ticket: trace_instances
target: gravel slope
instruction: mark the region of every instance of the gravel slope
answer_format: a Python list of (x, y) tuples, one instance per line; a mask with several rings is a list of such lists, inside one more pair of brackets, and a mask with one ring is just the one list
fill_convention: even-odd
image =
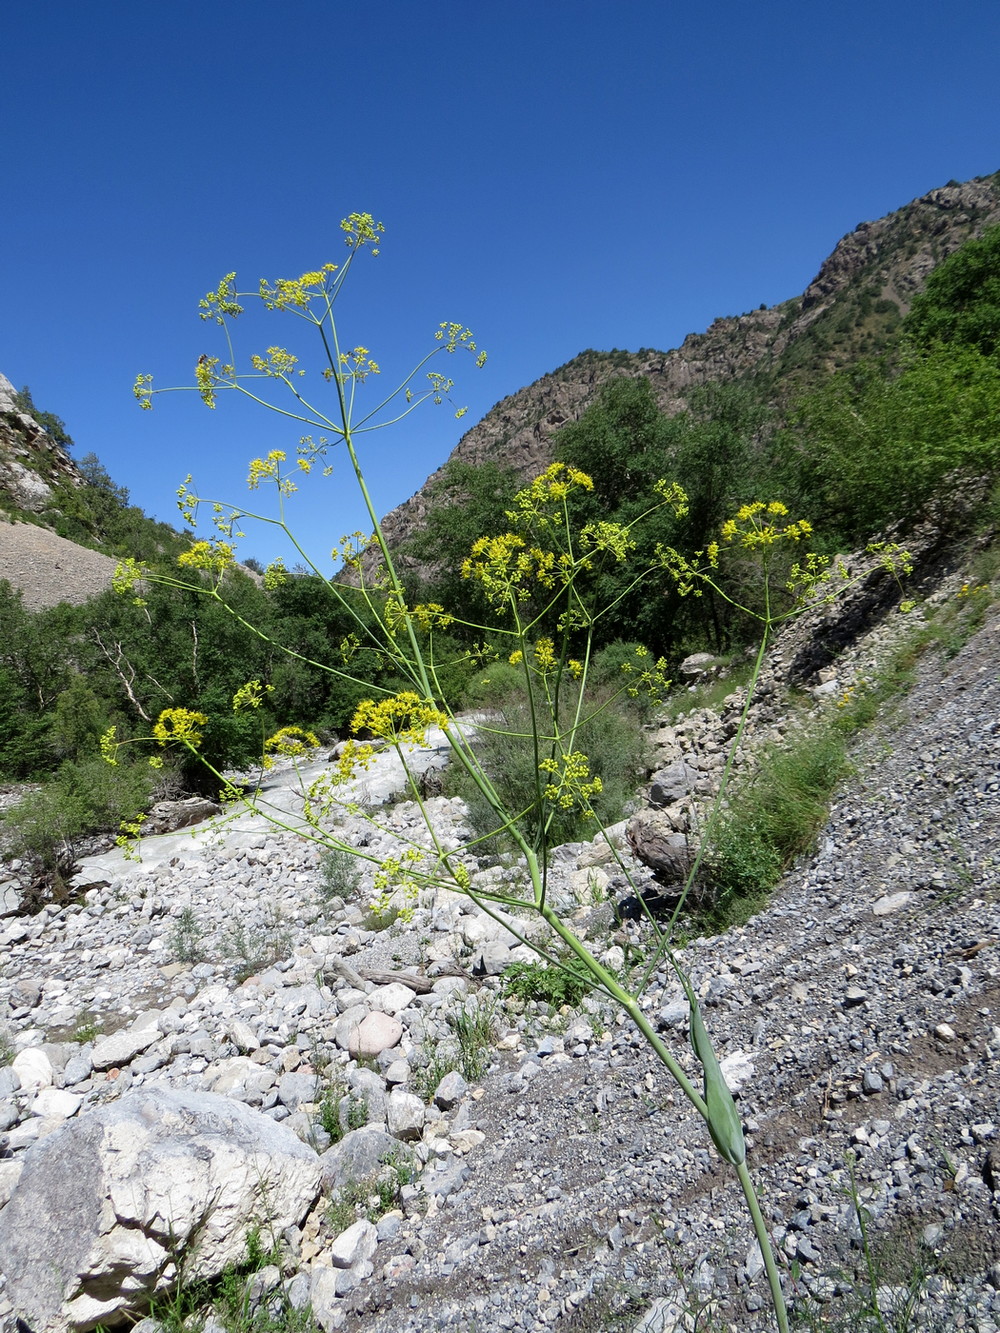
[[(789, 1291), (836, 1310), (846, 1297), (859, 1261), (857, 1221), (848, 1197), (848, 1154), (855, 1154), (857, 1178), (880, 1250), (901, 1255), (904, 1273), (919, 1262), (944, 1272), (928, 1284), (920, 1327), (1000, 1329), (1000, 1069), (1000, 910), (1000, 686), (998, 682), (998, 621), (994, 617), (951, 663), (929, 658), (899, 716), (868, 737), (854, 778), (833, 810), (818, 853), (789, 877), (769, 910), (723, 938), (693, 941), (680, 955), (706, 1004), (707, 1020), (722, 1057), (737, 1057), (749, 1071), (739, 1101), (752, 1144), (750, 1160), (785, 1261)], [(391, 1280), (363, 1284), (348, 1328), (374, 1333), (447, 1328), (606, 1329), (615, 1312), (652, 1305), (669, 1331), (681, 1309), (710, 1301), (722, 1329), (770, 1329), (763, 1283), (738, 1191), (709, 1148), (705, 1132), (627, 1028), (595, 1024), (595, 1040), (577, 1057), (572, 1040), (536, 1046), (491, 1078), (475, 1115), (486, 1136), (465, 1186), (434, 1217), (403, 1225)], [(678, 986), (660, 972), (647, 1006), (693, 1074)]]
[[(832, 810), (817, 853), (790, 873), (768, 910), (725, 937), (690, 941), (679, 957), (702, 998), (708, 1026), (740, 1094), (752, 1165), (781, 1254), (789, 1292), (840, 1319), (859, 1265), (857, 1218), (848, 1197), (850, 1152), (878, 1251), (933, 1268), (917, 1328), (1000, 1330), (1000, 1024), (1000, 912), (997, 901), (1000, 836), (1000, 616), (992, 618), (951, 661), (925, 657), (913, 692), (866, 737), (852, 777)], [(373, 1269), (320, 1311), (325, 1327), (375, 1332), (635, 1328), (647, 1306), (658, 1316), (642, 1333), (691, 1327), (675, 1317), (694, 1301), (712, 1305), (716, 1329), (770, 1329), (759, 1263), (737, 1190), (708, 1145), (707, 1135), (629, 1028), (593, 1001), (548, 1033), (537, 1015), (503, 1013), (504, 1039), (483, 1082), (435, 1125), (427, 1170), (404, 1192), (402, 1209), (381, 1219)], [(9, 920), (0, 989), (17, 1041), (76, 1056), (75, 1095), (100, 1103), (149, 1078), (212, 1088), (236, 1054), (232, 1023), (251, 1023), (273, 1079), (299, 1068), (365, 995), (336, 973), (346, 958), (358, 970), (421, 966), (427, 943), (449, 955), (456, 924), (443, 903), (409, 927), (370, 933), (349, 917), (326, 926), (317, 907), (315, 856), (299, 844), (258, 834), (252, 847), (188, 853), (90, 891), (87, 906)], [(126, 1022), (152, 1005), (164, 1025), (162, 1041), (126, 1067), (92, 1075), (77, 1028), (85, 1011)], [(279, 962), (237, 988), (222, 965), (220, 944), (234, 921), (262, 927), (280, 912), (284, 935)], [(696, 1078), (680, 988), (664, 969), (654, 977), (644, 1002), (674, 1052)], [(168, 962), (162, 950), (181, 925), (185, 906), (200, 919), (207, 960), (193, 967)], [(0, 1155), (0, 1184), (45, 1126), (26, 1116), (16, 1091), (8, 1096), (11, 1156)], [(306, 1292), (331, 1239), (319, 1227), (321, 1209), (293, 1242)], [(428, 1011), (408, 1028), (413, 1041), (439, 1021)], [(462, 841), (461, 813), (443, 801), (455, 841)], [(403, 828), (412, 817), (404, 803), (386, 817)], [(631, 944), (643, 945), (643, 927), (631, 924)], [(476, 985), (447, 974), (436, 985)]]
[(77, 605), (109, 588), (117, 562), (114, 558), (78, 545), (48, 530), (25, 523), (11, 523), (0, 519), (0, 577), (22, 592), (25, 607), (33, 611), (50, 607), (64, 601)]

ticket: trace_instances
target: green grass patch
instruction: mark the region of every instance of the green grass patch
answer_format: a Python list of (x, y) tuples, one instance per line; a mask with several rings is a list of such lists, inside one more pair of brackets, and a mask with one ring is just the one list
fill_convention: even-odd
[(714, 892), (704, 912), (709, 923), (721, 929), (743, 922), (760, 909), (784, 870), (796, 856), (810, 849), (825, 819), (833, 791), (847, 770), (847, 736), (840, 728), (829, 723), (805, 735), (788, 748), (775, 750), (765, 757), (754, 779), (733, 798), (714, 836), (710, 852), (710, 871)]

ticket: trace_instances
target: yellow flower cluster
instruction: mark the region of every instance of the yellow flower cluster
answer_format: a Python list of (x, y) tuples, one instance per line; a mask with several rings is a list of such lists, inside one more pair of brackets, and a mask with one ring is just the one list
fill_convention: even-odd
[[(549, 638), (541, 638), (533, 645), (534, 671), (543, 676), (558, 666), (553, 640)], [(572, 678), (578, 680), (583, 676), (583, 663), (576, 659), (569, 658), (566, 665)], [(508, 659), (511, 665), (520, 665), (524, 660), (524, 652), (519, 649), (512, 652)]]
[(514, 509), (507, 512), (507, 517), (513, 522), (522, 524), (531, 523), (539, 527), (546, 527), (555, 516), (562, 514), (566, 499), (575, 490), (592, 491), (594, 483), (587, 474), (569, 465), (557, 462), (552, 464), (514, 497)]
[[(119, 595), (125, 595), (135, 590), (145, 577), (148, 571), (148, 565), (144, 562), (129, 557), (117, 564), (112, 580), (112, 590)], [(140, 595), (133, 599), (136, 605), (145, 605)]]
[(689, 498), (678, 482), (669, 482), (661, 478), (654, 485), (654, 491), (667, 503), (674, 509), (675, 516), (679, 518), (686, 516), (689, 511)]
[(282, 558), (278, 557), (265, 568), (264, 577), (264, 586), (266, 590), (272, 591), (288, 582), (289, 576)]
[(189, 549), (177, 557), (177, 564), (182, 567), (203, 570), (219, 575), (236, 563), (234, 549), (231, 544), (220, 540), (212, 541), (203, 540), (193, 543)]
[(306, 272), (297, 279), (279, 279), (272, 285), (264, 279), (260, 280), (258, 293), (267, 308), (271, 310), (285, 310), (291, 308), (306, 309), (314, 295), (326, 292), (330, 276), (337, 271), (338, 266), (329, 262), (319, 270)]
[[(267, 349), (266, 357), (255, 354), (251, 356), (251, 362), (255, 370), (267, 376), (287, 380), (293, 373), (299, 358), (279, 346), (272, 346)], [(302, 376), (304, 371), (297, 372)]]
[(570, 811), (576, 804), (581, 806), (585, 817), (592, 817), (593, 813), (589, 808), (590, 800), (604, 789), (600, 777), (596, 776), (590, 779), (589, 759), (583, 752), (575, 751), (556, 758), (545, 759), (539, 766), (539, 770), (550, 775), (552, 779), (544, 789), (545, 798), (562, 809)]
[[(695, 551), (689, 559), (672, 547), (656, 546), (657, 563), (675, 580), (680, 596), (702, 596), (702, 582), (711, 582), (711, 573), (718, 569), (723, 546), (731, 548), (735, 546), (747, 550), (765, 550), (782, 541), (796, 542), (812, 534), (812, 525), (805, 520), (783, 522), (788, 516), (788, 508), (781, 501), (755, 502), (741, 506), (734, 516), (723, 523), (720, 532), (721, 541), (709, 542), (704, 550)], [(815, 565), (820, 558), (810, 555), (804, 566), (794, 565), (789, 589), (795, 591), (821, 576), (822, 570)], [(660, 492), (666, 499), (672, 494), (676, 504), (687, 503), (680, 487), (671, 488), (662, 482)]]
[[(801, 605), (812, 598), (821, 584), (829, 583), (833, 573), (829, 557), (810, 552), (803, 561), (792, 563), (786, 587), (796, 598), (797, 604)], [(846, 568), (841, 568), (841, 577), (848, 577)], [(832, 592), (825, 600), (833, 600)]]
[(389, 916), (393, 906), (392, 899), (399, 893), (403, 902), (398, 908), (398, 917), (405, 922), (411, 920), (418, 900), (419, 885), (412, 875), (412, 869), (424, 856), (419, 848), (407, 848), (399, 857), (386, 857), (373, 877), (373, 889), (375, 893), (369, 904), (370, 909), (377, 918), (383, 920)]
[(335, 775), (336, 782), (351, 781), (358, 771), (368, 771), (377, 751), (371, 744), (360, 744), (351, 738), (342, 746), (340, 755), (337, 760)]
[(477, 539), (462, 566), (461, 576), (479, 581), (487, 598), (496, 608), (514, 601), (525, 602), (536, 584), (551, 590), (559, 580), (565, 583), (570, 576), (571, 564), (569, 557), (533, 546), (529, 548), (523, 538), (511, 532), (498, 537)]
[(208, 718), (205, 714), (179, 707), (163, 710), (153, 728), (153, 735), (162, 746), (176, 742), (180, 742), (193, 750), (200, 745), (202, 738), (201, 728), (208, 723)]
[(331, 548), (330, 556), (333, 561), (342, 560), (345, 565), (355, 569), (360, 569), (362, 557), (375, 540), (373, 534), (366, 534), (358, 530), (350, 534), (342, 535), (337, 545)]
[(626, 690), (629, 697), (636, 698), (641, 693), (648, 695), (650, 699), (659, 704), (669, 689), (671, 681), (666, 672), (668, 668), (666, 659), (661, 657), (651, 666), (645, 666), (645, 659), (649, 657), (648, 649), (638, 644), (633, 651), (642, 669), (637, 673), (635, 665), (629, 662), (622, 663), (621, 671), (630, 678)]
[(428, 632), (435, 628), (445, 629), (453, 623), (454, 617), (445, 611), (442, 605), (435, 603), (421, 603), (409, 608), (399, 596), (390, 595), (385, 607), (385, 622), (390, 634), (394, 636), (398, 629), (409, 621), (416, 624), (421, 630)]
[(246, 708), (259, 709), (265, 701), (267, 694), (273, 692), (274, 687), (270, 684), (263, 686), (259, 679), (255, 679), (239, 687), (233, 697), (232, 705), (233, 711), (237, 712)]
[(722, 525), (721, 534), (723, 541), (730, 544), (736, 542), (743, 548), (752, 549), (773, 545), (782, 540), (798, 541), (812, 534), (812, 525), (805, 520), (792, 521), (782, 525), (781, 520), (787, 518), (789, 511), (781, 501), (756, 502), (742, 506), (734, 517)]
[(193, 476), (189, 473), (182, 484), (176, 490), (177, 498), (177, 506), (186, 523), (193, 527), (197, 526), (197, 510), (200, 503), (199, 498), (189, 489)]
[(897, 577), (901, 575), (907, 576), (913, 573), (913, 561), (909, 552), (897, 544), (886, 542), (869, 543), (865, 551), (870, 554), (878, 555), (880, 566), (889, 573)]
[(458, 323), (442, 321), (434, 335), (436, 341), (444, 342), (444, 348), (448, 353), (453, 353), (460, 347), (464, 347), (472, 353), (477, 349), (472, 330)]
[(153, 379), (152, 375), (139, 373), (136, 378), (133, 388), (133, 394), (139, 402), (141, 408), (149, 411), (152, 407), (151, 399), (153, 391), (151, 387)]
[(209, 408), (214, 409), (216, 405), (215, 395), (214, 391), (217, 380), (215, 369), (219, 364), (219, 357), (201, 356), (196, 364), (195, 369), (196, 386), (203, 401)]
[(636, 542), (631, 539), (628, 527), (606, 521), (600, 521), (585, 526), (580, 533), (580, 542), (582, 549), (597, 552), (610, 552), (619, 563), (627, 558), (629, 552), (636, 549)]
[(360, 248), (367, 244), (372, 244), (372, 255), (379, 255), (380, 238), (385, 229), (381, 222), (375, 222), (371, 213), (353, 213), (340, 222), (340, 228), (345, 234), (345, 243), (352, 248)]
[(423, 744), (428, 728), (436, 726), (446, 729), (449, 724), (449, 717), (429, 701), (423, 700), (413, 691), (402, 691), (391, 697), (378, 701), (371, 700), (363, 701), (358, 707), (352, 720), (351, 730), (356, 733), (366, 730), (376, 737), (384, 739), (395, 745), (406, 743), (418, 745)]
[(224, 277), (215, 291), (210, 291), (199, 303), (200, 318), (204, 320), (212, 319), (220, 325), (224, 325), (226, 316), (236, 317), (243, 313), (244, 307), (237, 302), (238, 294), (235, 287), (236, 273), (232, 272)]
[(248, 490), (257, 490), (262, 481), (271, 480), (279, 483), (280, 473), (280, 464), (286, 460), (286, 452), (282, 450), (271, 450), (264, 459), (256, 458), (251, 461), (247, 481)]
[[(340, 353), (339, 362), (343, 369), (341, 380), (353, 379), (363, 383), (369, 374), (380, 374), (380, 367), (377, 362), (370, 358), (368, 349), (362, 346), (357, 346), (350, 352)], [(333, 371), (328, 370), (323, 373), (326, 379), (332, 378)]]
[(542, 637), (534, 644), (533, 653), (538, 668), (543, 674), (554, 669), (558, 665), (552, 638)]
[(102, 757), (109, 766), (117, 766), (117, 757), (118, 743), (116, 739), (116, 726), (112, 725), (101, 735), (99, 743)]
[(299, 758), (320, 747), (320, 740), (311, 732), (294, 725), (290, 725), (280, 729), (265, 741), (264, 750), (266, 755), (275, 755), (285, 757)]

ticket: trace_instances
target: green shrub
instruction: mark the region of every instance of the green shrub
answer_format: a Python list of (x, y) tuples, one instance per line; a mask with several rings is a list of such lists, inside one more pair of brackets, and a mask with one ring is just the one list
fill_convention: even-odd
[[(602, 789), (591, 801), (596, 819), (587, 818), (578, 807), (567, 812), (538, 802), (537, 794), (544, 782), (538, 764), (547, 757), (547, 750), (536, 749), (532, 736), (532, 718), (522, 682), (519, 694), (508, 695), (502, 705), (504, 729), (481, 728), (478, 746), (481, 763), (508, 810), (526, 812), (519, 817), (519, 825), (529, 841), (538, 842), (543, 835), (541, 820), (546, 820), (544, 837), (550, 846), (592, 837), (600, 825), (609, 826), (621, 818), (626, 803), (634, 797), (636, 784), (643, 767), (647, 746), (642, 732), (619, 700), (601, 707), (601, 695), (595, 691), (590, 704), (598, 710), (577, 729), (574, 748), (587, 753), (590, 775), (601, 779)], [(465, 798), (474, 831), (491, 849), (500, 852), (506, 843), (497, 833), (495, 816), (481, 789), (458, 766), (452, 766), (446, 778), (446, 789)], [(567, 705), (562, 725), (568, 728), (572, 718)]]
[(322, 854), (319, 863), (319, 873), (320, 877), (319, 896), (324, 903), (328, 903), (333, 899), (338, 897), (346, 901), (355, 895), (361, 884), (361, 870), (356, 856), (345, 850), (333, 848)]
[(794, 857), (810, 848), (826, 816), (832, 793), (846, 769), (846, 737), (841, 729), (831, 724), (814, 730), (784, 749), (771, 751), (764, 759), (753, 781), (734, 797), (713, 838), (709, 853), (710, 876), (714, 892), (707, 915), (719, 926), (733, 923), (752, 915)]
[(490, 1051), (496, 1035), (496, 1006), (493, 996), (480, 995), (477, 1000), (468, 1002), (447, 1015), (447, 1020), (458, 1040), (460, 1056), (459, 1066), (464, 1077), (471, 1081), (481, 1077), (490, 1063)]
[(282, 921), (278, 911), (274, 910), (266, 921), (250, 926), (235, 920), (223, 936), (223, 952), (231, 961), (234, 978), (240, 983), (270, 966), (286, 954), (290, 946), (290, 936)]
[(189, 906), (182, 909), (171, 933), (170, 946), (173, 957), (179, 962), (192, 964), (201, 961), (204, 956), (204, 948), (202, 940), (202, 928), (192, 908)]
[(134, 821), (148, 806), (156, 781), (156, 774), (148, 765), (123, 762), (111, 767), (98, 757), (84, 762), (64, 762), (53, 781), (21, 802), (3, 816), (4, 831), (10, 855), (28, 860), (43, 874), (67, 868), (74, 858), (76, 844), (86, 835), (119, 830), (123, 821)]
[(557, 966), (536, 961), (524, 962), (515, 962), (505, 969), (501, 978), (501, 984), (504, 995), (524, 1001), (543, 1002), (558, 1010), (565, 1004), (575, 1008), (592, 988), (592, 984), (588, 979)]

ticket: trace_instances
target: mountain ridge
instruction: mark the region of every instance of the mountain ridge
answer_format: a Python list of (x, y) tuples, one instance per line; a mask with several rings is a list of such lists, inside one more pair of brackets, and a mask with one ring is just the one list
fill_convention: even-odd
[(552, 461), (553, 439), (560, 427), (578, 419), (597, 396), (603, 384), (615, 375), (642, 376), (651, 381), (661, 408), (671, 415), (684, 409), (686, 392), (705, 384), (762, 375), (785, 386), (839, 367), (858, 354), (881, 352), (934, 267), (965, 242), (1000, 221), (1000, 172), (933, 189), (880, 219), (863, 222), (840, 239), (802, 295), (740, 315), (717, 317), (704, 332), (688, 334), (678, 349), (604, 353), (589, 350), (501, 400), (463, 436), (446, 461), (431, 474), (416, 493), (383, 517), (382, 527), (390, 547), (397, 551), (421, 529), (433, 504), (433, 491), (451, 460), (471, 464), (503, 462), (525, 480)]

